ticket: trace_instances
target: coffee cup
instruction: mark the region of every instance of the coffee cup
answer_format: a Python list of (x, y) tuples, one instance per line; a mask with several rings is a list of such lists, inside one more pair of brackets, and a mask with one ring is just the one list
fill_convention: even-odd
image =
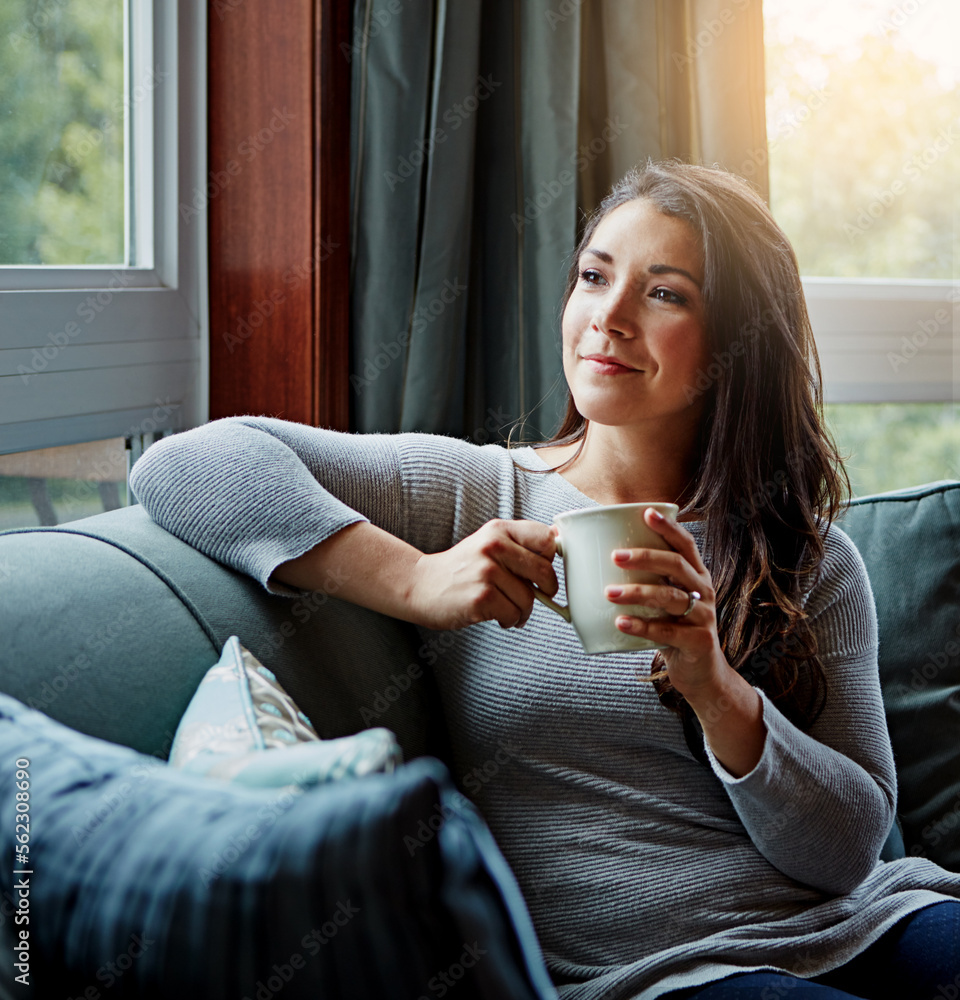
[(559, 531), (556, 541), (557, 551), (563, 560), (568, 606), (560, 605), (534, 586), (534, 597), (574, 626), (583, 647), (588, 654), (667, 648), (663, 643), (619, 631), (615, 619), (622, 614), (650, 619), (669, 617), (663, 608), (638, 605), (615, 604), (606, 598), (605, 588), (612, 585), (662, 583), (662, 577), (654, 573), (619, 567), (613, 560), (613, 552), (618, 549), (648, 548), (671, 550), (666, 541), (644, 522), (644, 510), (653, 508), (670, 521), (676, 521), (678, 506), (672, 503), (648, 502), (609, 505), (563, 512), (555, 517), (554, 522)]

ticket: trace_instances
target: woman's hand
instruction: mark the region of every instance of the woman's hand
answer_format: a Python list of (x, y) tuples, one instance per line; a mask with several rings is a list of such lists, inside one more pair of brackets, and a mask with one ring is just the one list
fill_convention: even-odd
[[(672, 617), (661, 619), (647, 619), (626, 615), (617, 618), (617, 626), (621, 631), (667, 644), (670, 648), (663, 651), (672, 684), (681, 694), (688, 695), (705, 686), (711, 685), (730, 668), (722, 652), (717, 632), (715, 594), (710, 574), (703, 563), (693, 536), (681, 525), (660, 517), (653, 508), (644, 512), (645, 523), (670, 545), (671, 551), (639, 548), (614, 552), (614, 563), (623, 568), (660, 574), (663, 584), (626, 584), (606, 589), (607, 599), (616, 604), (639, 605), (662, 608)], [(690, 604), (690, 593), (695, 591), (700, 595), (689, 614), (683, 616)]]
[(448, 550), (421, 556), (413, 568), (411, 588), (409, 592), (410, 620), (433, 629), (459, 629), (485, 620), (495, 620), (504, 628), (524, 625), (530, 615), (534, 600), (532, 582), (549, 596), (555, 595), (559, 586), (551, 563), (557, 549), (550, 526), (534, 521), (492, 520)]
[[(766, 734), (760, 699), (756, 691), (730, 666), (722, 650), (717, 631), (715, 593), (711, 576), (700, 556), (693, 536), (683, 527), (660, 516), (653, 508), (644, 512), (645, 522), (671, 546), (671, 552), (657, 549), (632, 549), (614, 553), (614, 560), (620, 567), (657, 573), (663, 577), (663, 584), (629, 584), (607, 588), (607, 599), (616, 604), (636, 604), (663, 608), (672, 617), (664, 619), (646, 619), (625, 615), (617, 618), (618, 629), (626, 633), (651, 639), (669, 646), (662, 652), (672, 686), (685, 697), (702, 724), (706, 739), (715, 755), (731, 774), (740, 777), (750, 772), (761, 758)], [(690, 594), (695, 591), (700, 595), (689, 614), (684, 615), (690, 604)]]

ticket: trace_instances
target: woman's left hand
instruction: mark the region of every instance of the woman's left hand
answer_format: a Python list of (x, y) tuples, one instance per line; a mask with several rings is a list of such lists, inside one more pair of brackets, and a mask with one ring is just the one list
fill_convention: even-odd
[[(663, 608), (671, 617), (663, 619), (645, 619), (624, 615), (616, 620), (621, 631), (658, 641), (670, 647), (662, 651), (671, 685), (684, 696), (700, 720), (706, 741), (719, 761), (735, 778), (748, 774), (759, 763), (765, 744), (766, 731), (760, 695), (730, 666), (719, 644), (716, 619), (716, 596), (711, 577), (702, 560), (693, 537), (684, 527), (657, 516), (652, 508), (644, 512), (646, 524), (666, 541), (672, 550), (642, 549), (623, 550), (625, 555), (613, 554), (616, 565), (660, 574), (664, 583), (607, 587), (607, 598), (616, 604), (636, 604)], [(684, 615), (694, 591), (700, 593), (688, 615)]]
[[(690, 697), (699, 691), (716, 687), (730, 668), (721, 648), (717, 631), (715, 593), (711, 576), (703, 562), (693, 536), (681, 525), (661, 517), (651, 508), (644, 512), (645, 523), (666, 541), (672, 551), (646, 548), (618, 550), (614, 555), (615, 564), (623, 568), (659, 574), (664, 579), (662, 584), (625, 584), (606, 588), (607, 599), (616, 604), (649, 606), (663, 608), (671, 617), (659, 619), (647, 619), (626, 615), (617, 617), (617, 626), (622, 632), (654, 640), (670, 646), (661, 652), (666, 662), (671, 682), (680, 694)], [(685, 615), (693, 592), (700, 594), (689, 613)]]

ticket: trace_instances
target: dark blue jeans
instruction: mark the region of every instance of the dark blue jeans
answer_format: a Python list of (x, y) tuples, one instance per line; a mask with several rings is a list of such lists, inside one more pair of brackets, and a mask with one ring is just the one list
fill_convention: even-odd
[(663, 1000), (792, 1000), (846, 1000), (853, 998), (875, 1000), (960, 1000), (960, 901), (945, 901), (925, 908), (903, 919), (860, 955), (839, 969), (811, 980), (769, 972), (755, 972), (735, 975), (709, 985), (667, 994)]

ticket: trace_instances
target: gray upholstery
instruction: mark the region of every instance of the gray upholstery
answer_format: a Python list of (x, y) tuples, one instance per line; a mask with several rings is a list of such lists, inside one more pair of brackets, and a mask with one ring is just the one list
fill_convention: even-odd
[(432, 675), (418, 652), (420, 637), (411, 626), (320, 594), (294, 600), (268, 594), (255, 582), (212, 561), (161, 529), (136, 505), (54, 528), (26, 529), (0, 534), (0, 637), (0, 689), (79, 730), (165, 758), (179, 719), (202, 676), (217, 660), (223, 643), (233, 633), (274, 672), (324, 737), (342, 736), (378, 724), (394, 730), (408, 759), (428, 753), (445, 758), (445, 744)]

